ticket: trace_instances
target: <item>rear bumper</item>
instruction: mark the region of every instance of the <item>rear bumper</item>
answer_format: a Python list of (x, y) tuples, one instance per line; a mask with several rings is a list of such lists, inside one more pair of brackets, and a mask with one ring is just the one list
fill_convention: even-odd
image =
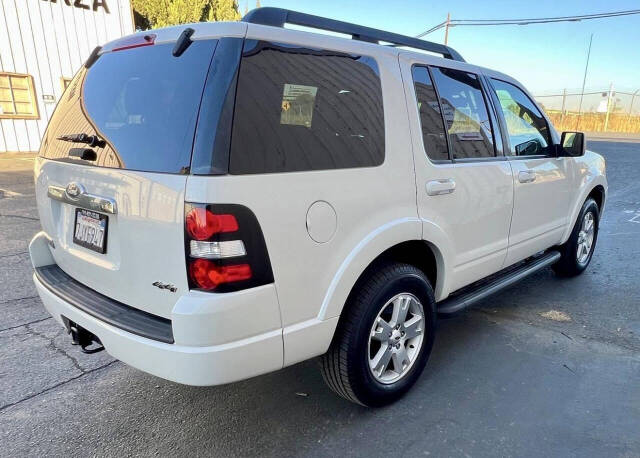
[[(283, 365), (283, 340), (276, 294), (274, 285), (267, 285), (235, 293), (220, 295), (192, 292), (179, 298), (170, 317), (175, 343), (167, 343), (141, 336), (123, 329), (98, 318), (76, 306), (47, 286), (34, 273), (34, 283), (45, 307), (52, 316), (63, 325), (63, 316), (98, 336), (108, 353), (129, 365), (159, 377), (183, 384), (203, 386), (225, 384), (280, 369)], [(29, 246), (34, 267), (42, 267), (41, 261), (51, 264), (52, 259), (45, 234), (39, 233)]]

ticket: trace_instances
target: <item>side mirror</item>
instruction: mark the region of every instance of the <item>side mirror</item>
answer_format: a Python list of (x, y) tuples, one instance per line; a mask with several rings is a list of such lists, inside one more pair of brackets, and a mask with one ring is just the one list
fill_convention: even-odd
[(576, 157), (584, 155), (586, 150), (586, 144), (585, 137), (584, 133), (580, 132), (562, 132), (561, 139), (559, 151), (559, 156), (563, 156)]

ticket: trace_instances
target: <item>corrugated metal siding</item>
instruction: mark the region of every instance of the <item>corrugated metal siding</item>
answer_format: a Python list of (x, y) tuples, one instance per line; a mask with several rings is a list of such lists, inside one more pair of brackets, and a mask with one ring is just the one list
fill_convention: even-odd
[[(93, 0), (82, 0), (82, 4), (89, 5), (89, 9), (74, 7), (75, 0), (70, 1), (68, 6), (65, 0), (0, 0), (0, 71), (29, 74), (33, 76), (36, 95), (40, 116), (40, 120), (0, 119), (0, 153), (8, 151), (34, 151), (38, 149), (49, 119), (63, 91), (61, 78), (71, 78), (96, 46), (134, 32), (129, 0), (102, 0), (109, 8), (109, 14), (100, 6), (93, 12)], [(44, 102), (43, 95), (54, 95), (55, 102)]]

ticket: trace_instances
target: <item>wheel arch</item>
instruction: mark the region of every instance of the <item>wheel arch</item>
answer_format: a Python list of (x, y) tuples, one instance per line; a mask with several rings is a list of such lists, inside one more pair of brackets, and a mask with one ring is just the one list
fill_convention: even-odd
[(601, 175), (596, 175), (588, 184), (583, 186), (571, 209), (571, 215), (561, 241), (561, 244), (566, 242), (570, 236), (584, 202), (589, 198), (593, 198), (598, 205), (598, 207), (601, 215), (606, 204), (607, 184), (606, 179)]
[(375, 250), (367, 250), (366, 254), (362, 253), (358, 260), (352, 260), (349, 267), (349, 273), (338, 273), (334, 279), (336, 287), (328, 291), (318, 317), (321, 320), (342, 315), (343, 309), (349, 298), (366, 274), (383, 263), (400, 262), (412, 265), (424, 272), (433, 287), (436, 298), (442, 295), (444, 289), (446, 272), (446, 256), (438, 243), (417, 237), (395, 240)]
[[(359, 242), (344, 259), (334, 274), (316, 317), (306, 321), (283, 328), (284, 354), (284, 362), (285, 366), (325, 353), (331, 343), (348, 298), (365, 272), (383, 259), (395, 259), (414, 264), (417, 263), (428, 271), (427, 276), (435, 283), (436, 299), (445, 286), (446, 273), (448, 268), (447, 261), (451, 251), (446, 233), (436, 226), (416, 217), (408, 217), (392, 221), (376, 229)], [(430, 256), (436, 263), (436, 270), (431, 270), (417, 260), (420, 255)]]
[(604, 186), (600, 184), (598, 184), (591, 190), (587, 196), (587, 198), (593, 198), (598, 206), (599, 211), (602, 212), (605, 203), (606, 193)]

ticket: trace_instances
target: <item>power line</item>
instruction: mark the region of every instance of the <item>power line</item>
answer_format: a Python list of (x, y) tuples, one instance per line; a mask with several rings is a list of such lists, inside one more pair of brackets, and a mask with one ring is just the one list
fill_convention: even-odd
[(535, 18), (511, 19), (459, 19), (455, 21), (462, 22), (526, 22), (567, 21), (579, 21), (585, 19), (594, 19), (618, 16), (637, 14), (640, 14), (640, 9), (635, 10), (615, 11), (616, 12), (596, 13), (583, 15)]
[(578, 22), (584, 20), (589, 20), (640, 14), (640, 9), (629, 10), (571, 16), (546, 17), (538, 18), (510, 19), (452, 19), (441, 23), (415, 36), (420, 38), (444, 27), (465, 26), (486, 26), (509, 25), (525, 25), (564, 22)]

